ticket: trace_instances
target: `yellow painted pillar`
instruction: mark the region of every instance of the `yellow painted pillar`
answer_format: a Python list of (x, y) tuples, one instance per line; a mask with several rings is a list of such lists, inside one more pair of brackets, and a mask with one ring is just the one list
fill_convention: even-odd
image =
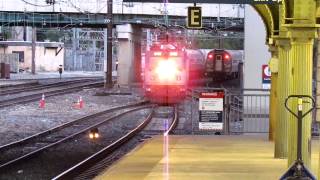
[(274, 153), (275, 158), (286, 158), (288, 150), (287, 147), (287, 122), (289, 114), (284, 105), (285, 98), (290, 94), (291, 90), (290, 86), (292, 79), (290, 72), (292, 64), (290, 58), (290, 51), (291, 47), (289, 39), (282, 38), (277, 40), (276, 43), (278, 47), (278, 53), (279, 58), (278, 63), (278, 76), (277, 91), (278, 96), (277, 101), (278, 106), (276, 126), (275, 135), (276, 133), (275, 140), (275, 155)]
[[(291, 45), (292, 47), (290, 52), (292, 60), (292, 68), (291, 72), (292, 76), (292, 82), (293, 88), (291, 94), (295, 95), (299, 94), (312, 96), (312, 74), (313, 41), (316, 36), (314, 28), (296, 28), (291, 28), (290, 33), (292, 38), (291, 41)], [(305, 116), (302, 122), (302, 158), (307, 167), (310, 167), (311, 161), (311, 125), (312, 119), (310, 113), (309, 115)], [(297, 158), (297, 119), (291, 115), (288, 120), (288, 166), (292, 165)], [(297, 113), (297, 101), (293, 101), (288, 105), (295, 111), (293, 112)], [(310, 105), (304, 103), (304, 110), (310, 109)]]
[[(288, 0), (286, 4), (286, 12), (281, 19), (285, 19), (284, 23), (280, 26), (287, 28), (288, 33), (287, 34), (290, 39), (291, 45), (290, 55), (292, 66), (290, 72), (292, 76), (292, 81), (288, 84), (293, 88), (290, 94), (300, 94), (312, 96), (312, 66), (313, 44), (313, 40), (317, 37), (316, 28), (316, 19), (318, 0), (298, 0), (290, 1)], [(311, 154), (311, 114), (305, 116), (302, 122), (302, 159), (306, 166), (310, 168)], [(288, 167), (297, 159), (297, 120), (294, 116), (289, 116), (288, 123)], [(297, 114), (297, 100), (288, 104)], [(307, 109), (309, 105), (304, 103), (304, 109)]]
[(278, 119), (278, 106), (277, 95), (278, 67), (278, 51), (277, 47), (273, 45), (269, 45), (269, 50), (271, 53), (272, 57), (269, 62), (269, 66), (271, 71), (271, 82), (270, 97), (269, 110), (270, 108), (269, 117), (269, 141), (274, 141), (275, 139), (275, 135), (276, 123)]
[[(316, 115), (316, 121), (320, 121), (320, 110), (318, 110), (318, 108), (320, 109), (320, 103), (318, 93), (320, 85), (318, 84), (320, 84), (319, 79), (320, 81), (320, 62), (319, 58), (320, 54), (320, 36), (319, 38), (320, 32), (320, 28), (318, 28), (318, 48), (317, 53), (318, 57), (317, 62), (317, 90), (316, 94), (317, 100), (316, 104), (317, 108)], [(317, 6), (316, 11), (316, 18), (320, 18), (320, 0), (317, 0), (316, 5)], [(320, 152), (319, 150), (319, 155), (318, 172), (318, 179), (320, 179)]]
[(319, 156), (318, 169), (318, 180), (320, 179), (320, 150), (319, 152)]

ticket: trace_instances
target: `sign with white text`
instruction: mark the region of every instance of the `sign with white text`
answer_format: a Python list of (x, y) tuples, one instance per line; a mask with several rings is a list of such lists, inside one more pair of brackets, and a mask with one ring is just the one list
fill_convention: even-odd
[(223, 113), (224, 101), (223, 103), (224, 93), (222, 92), (208, 92), (210, 93), (205, 92), (207, 93), (202, 93), (200, 94), (199, 103), (199, 129), (202, 130), (215, 130), (222, 131), (223, 129)]

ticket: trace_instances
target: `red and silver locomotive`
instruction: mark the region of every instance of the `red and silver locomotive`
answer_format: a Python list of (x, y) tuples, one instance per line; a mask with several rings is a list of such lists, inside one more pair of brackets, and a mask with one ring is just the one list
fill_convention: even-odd
[(145, 96), (152, 102), (163, 104), (168, 104), (177, 103), (184, 99), (186, 95), (186, 91), (188, 82), (188, 72), (189, 62), (186, 57), (186, 52), (184, 48), (179, 46), (168, 43), (162, 44), (153, 44), (150, 48), (150, 50), (146, 52), (145, 64), (144, 75), (144, 84)]
[(205, 66), (206, 72), (206, 76), (211, 78), (214, 80), (218, 80), (233, 79), (238, 77), (239, 75), (239, 64), (242, 62), (243, 58), (243, 51), (239, 50), (229, 50), (217, 49), (213, 49), (207, 53), (207, 56)]

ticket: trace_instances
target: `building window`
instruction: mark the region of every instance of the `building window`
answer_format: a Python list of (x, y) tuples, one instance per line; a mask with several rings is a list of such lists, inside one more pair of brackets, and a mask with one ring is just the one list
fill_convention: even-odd
[(11, 52), (19, 55), (19, 62), (24, 62), (24, 51), (13, 51)]

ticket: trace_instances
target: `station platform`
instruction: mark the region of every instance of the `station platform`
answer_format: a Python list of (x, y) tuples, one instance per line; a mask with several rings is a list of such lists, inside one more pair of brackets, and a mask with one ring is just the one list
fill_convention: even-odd
[[(186, 179), (235, 180), (277, 180), (287, 170), (287, 159), (273, 159), (273, 153), (274, 147), (273, 142), (267, 141), (267, 136), (259, 135), (220, 136), (188, 136), (169, 136), (168, 141), (166, 140), (165, 136), (157, 136), (144, 142), (94, 179), (101, 180), (109, 179), (116, 180), (131, 179), (135, 180), (146, 179), (168, 179), (172, 180), (177, 179)], [(312, 171), (316, 176), (319, 158), (319, 144), (318, 140), (313, 140), (312, 151)], [(167, 146), (165, 142), (168, 142)]]

